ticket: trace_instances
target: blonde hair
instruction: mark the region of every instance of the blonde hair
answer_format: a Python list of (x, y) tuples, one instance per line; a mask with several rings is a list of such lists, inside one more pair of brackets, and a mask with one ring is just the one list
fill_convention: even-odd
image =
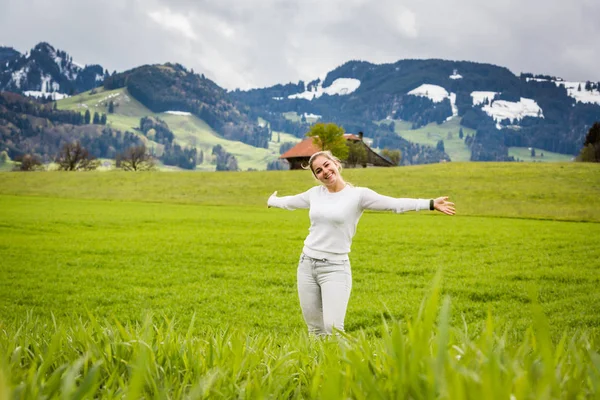
[(303, 170), (304, 169), (310, 169), (313, 174), (314, 177), (317, 178), (315, 173), (312, 167), (314, 160), (319, 156), (323, 156), (333, 162), (338, 166), (338, 169), (341, 173), (342, 169), (342, 164), (340, 160), (340, 159), (335, 156), (329, 150), (325, 150), (323, 151), (319, 151), (315, 153), (310, 157), (307, 165), (302, 165)]

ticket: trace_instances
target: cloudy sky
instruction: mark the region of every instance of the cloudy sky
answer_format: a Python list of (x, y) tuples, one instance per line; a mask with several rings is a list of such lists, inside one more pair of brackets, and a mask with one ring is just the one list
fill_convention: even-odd
[(110, 71), (123, 71), (143, 64), (177, 62), (204, 74), (226, 89), (263, 87), (281, 83), (313, 80), (349, 60), (363, 60), (379, 64), (410, 58), (437, 58), (491, 63), (509, 68), (515, 74), (526, 72), (559, 76), (567, 80), (600, 81), (600, 0), (531, 0), (527, 1), (435, 0), (72, 0), (0, 0), (0, 43), (24, 53), (43, 40), (69, 53), (75, 61), (84, 64), (99, 64)]

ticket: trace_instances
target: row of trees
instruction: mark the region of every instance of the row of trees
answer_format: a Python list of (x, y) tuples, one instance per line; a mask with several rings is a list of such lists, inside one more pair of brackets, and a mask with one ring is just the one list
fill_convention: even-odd
[(105, 113), (99, 114), (98, 112), (94, 112), (93, 117), (92, 119), (92, 116), (89, 110), (88, 108), (84, 114), (83, 121), (86, 124), (90, 124), (90, 123), (98, 125), (106, 125), (107, 121), (107, 117)]
[[(65, 143), (54, 160), (58, 167), (58, 170), (69, 171), (88, 171), (97, 169), (100, 165), (100, 161), (95, 157), (82, 145), (80, 141), (76, 141), (69, 143)], [(150, 154), (144, 145), (130, 147), (121, 153), (117, 154), (116, 161), (116, 167), (125, 170), (132, 171), (151, 170), (155, 167), (154, 159)], [(38, 156), (30, 154), (26, 154), (16, 158), (19, 163), (14, 170), (27, 171), (34, 171), (42, 168), (42, 160)]]
[[(71, 171), (87, 171), (97, 169), (100, 165), (100, 161), (84, 147), (80, 140), (68, 143), (64, 143), (59, 153), (53, 161), (58, 165), (58, 170)], [(116, 167), (124, 170), (135, 171), (150, 170), (156, 167), (156, 159), (150, 150), (143, 144), (129, 147), (116, 155)], [(176, 144), (166, 146), (164, 153), (158, 158), (166, 165), (177, 166), (186, 169), (195, 169), (197, 163), (202, 163), (204, 155), (202, 151), (198, 152), (196, 148), (183, 148)], [(215, 145), (211, 154), (215, 157), (216, 171), (235, 171), (239, 170), (236, 157), (229, 153), (220, 145)], [(15, 170), (30, 171), (42, 169), (42, 161), (40, 157), (32, 154), (26, 154), (15, 158), (18, 163)], [(0, 164), (5, 163), (9, 158), (5, 151), (0, 154)]]

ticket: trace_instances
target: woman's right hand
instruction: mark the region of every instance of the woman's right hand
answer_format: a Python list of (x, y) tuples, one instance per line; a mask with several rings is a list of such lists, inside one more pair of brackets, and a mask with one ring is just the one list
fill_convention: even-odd
[(272, 201), (270, 200), (277, 197), (277, 191), (275, 191), (269, 198), (267, 202), (268, 208), (271, 208), (270, 202)]

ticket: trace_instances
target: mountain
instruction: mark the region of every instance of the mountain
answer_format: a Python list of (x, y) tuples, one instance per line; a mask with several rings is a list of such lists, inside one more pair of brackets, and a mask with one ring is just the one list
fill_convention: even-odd
[(250, 118), (245, 109), (234, 104), (228, 93), (212, 81), (187, 69), (181, 65), (168, 63), (163, 65), (146, 65), (121, 73), (107, 77), (104, 82), (104, 89), (109, 90), (124, 88), (137, 100), (153, 112), (157, 113), (170, 111), (181, 112), (188, 112), (203, 120), (213, 129), (227, 139), (240, 141), (258, 147), (267, 148), (269, 139), (271, 135), (267, 128), (259, 126), (257, 120)]
[(110, 158), (115, 158), (117, 154), (131, 146), (144, 144), (143, 140), (137, 135), (131, 132), (121, 132), (104, 125), (99, 121), (91, 125), (79, 111), (60, 110), (53, 107), (53, 103), (44, 103), (12, 92), (0, 92), (0, 151), (6, 151), (9, 157), (14, 160), (28, 154), (34, 155), (41, 158), (45, 163), (54, 159), (63, 144), (77, 140), (95, 157)]
[[(260, 89), (227, 91), (211, 80), (178, 64), (146, 65), (110, 75), (97, 65), (83, 67), (73, 62), (72, 57), (46, 43), (40, 43), (24, 55), (9, 47), (0, 47), (0, 90), (45, 97), (51, 93), (55, 100), (69, 94), (76, 94), (77, 100), (67, 101), (71, 110), (85, 112), (84, 107), (99, 113), (108, 113), (108, 123), (124, 131), (136, 132), (141, 118), (152, 113), (171, 120), (174, 114), (192, 114), (188, 119), (197, 127), (207, 123), (212, 143), (214, 134), (231, 143), (240, 142), (272, 153), (282, 143), (271, 140), (275, 136), (302, 138), (314, 121), (335, 122), (349, 132), (363, 132), (373, 148), (401, 149), (403, 165), (437, 162), (444, 160), (463, 161), (508, 161), (522, 158), (527, 151), (552, 154), (553, 159), (574, 156), (581, 150), (587, 130), (600, 118), (600, 82), (568, 82), (554, 76), (523, 73), (518, 76), (504, 67), (467, 61), (431, 60), (403, 60), (387, 64), (374, 64), (364, 61), (349, 61), (311, 82), (286, 83)], [(130, 98), (140, 104), (134, 115), (110, 114), (111, 99), (105, 96), (120, 96), (122, 105)], [(182, 126), (172, 131), (181, 145), (208, 148), (199, 138), (185, 133), (183, 120), (173, 122)], [(98, 98), (99, 104), (89, 102), (98, 93), (106, 93)], [(270, 161), (276, 156), (269, 153), (264, 159)]]
[(336, 122), (349, 131), (363, 131), (372, 138), (374, 146), (400, 148), (406, 144), (399, 141), (396, 126), (399, 122), (410, 125), (404, 130), (414, 130), (430, 124), (441, 125), (452, 119), (459, 119), (461, 126), (474, 130), (474, 135), (465, 139), (473, 161), (509, 160), (508, 147), (534, 147), (552, 152), (575, 155), (579, 152), (588, 129), (596, 121), (600, 120), (600, 83), (588, 82), (566, 82), (557, 77), (528, 74), (515, 75), (507, 69), (499, 66), (463, 61), (434, 60), (403, 60), (390, 64), (377, 65), (362, 61), (350, 61), (308, 84), (302, 82), (246, 91), (236, 91), (231, 94), (235, 100), (248, 106), (253, 114), (265, 119), (278, 121), (279, 117), (292, 110), (301, 115), (313, 115), (324, 121)]
[(4, 47), (0, 46), (0, 63), (6, 63), (11, 60), (15, 59), (21, 55), (19, 52), (10, 47)]
[(37, 45), (27, 54), (21, 54), (13, 49), (5, 47), (0, 48), (0, 90), (27, 94), (31, 96), (42, 97), (49, 96), (54, 99), (86, 91), (101, 85), (105, 77), (105, 73), (101, 65), (94, 65), (82, 66), (74, 62), (71, 56), (64, 51), (59, 50), (47, 43), (42, 42)]

